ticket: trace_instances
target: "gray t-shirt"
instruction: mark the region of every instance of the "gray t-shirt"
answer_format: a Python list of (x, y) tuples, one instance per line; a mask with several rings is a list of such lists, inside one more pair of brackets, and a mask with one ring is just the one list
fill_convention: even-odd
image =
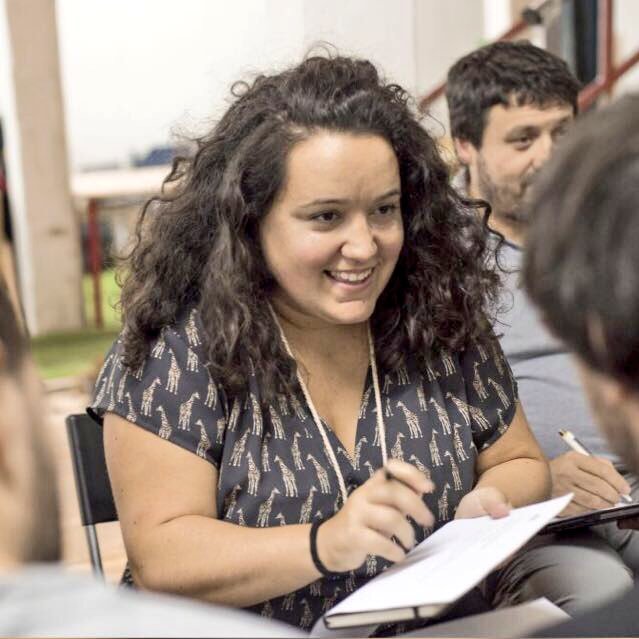
[(108, 585), (86, 576), (67, 573), (58, 566), (42, 564), (29, 567), (14, 573), (0, 575), (0, 637), (24, 637), (28, 636), (47, 637), (295, 637), (307, 636), (301, 630), (254, 614), (224, 607), (204, 604), (162, 595), (141, 593)]
[(508, 272), (503, 278), (504, 288), (502, 300), (505, 311), (494, 328), (518, 384), (521, 404), (527, 416), (532, 429), (546, 455), (553, 458), (569, 450), (557, 434), (559, 429), (570, 429), (592, 453), (617, 461), (599, 432), (592, 416), (571, 355), (560, 342), (553, 337), (544, 326), (537, 311), (530, 302), (520, 284), (520, 273), (522, 262), (522, 250), (511, 243), (504, 243), (500, 250), (499, 263)]

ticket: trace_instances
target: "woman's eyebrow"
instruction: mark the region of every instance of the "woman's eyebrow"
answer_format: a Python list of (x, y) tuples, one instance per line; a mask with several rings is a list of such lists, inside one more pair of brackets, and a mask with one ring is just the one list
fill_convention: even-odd
[[(301, 205), (297, 208), (304, 209), (318, 206), (335, 205), (343, 205), (349, 202), (350, 200), (346, 198), (321, 198)], [(401, 192), (398, 188), (394, 188), (374, 198), (374, 201), (382, 200), (394, 196), (401, 196)]]
[(302, 205), (298, 208), (304, 209), (305, 208), (309, 208), (322, 205), (341, 205), (347, 202), (349, 200), (345, 199), (331, 198), (327, 198), (325, 199), (317, 199)]

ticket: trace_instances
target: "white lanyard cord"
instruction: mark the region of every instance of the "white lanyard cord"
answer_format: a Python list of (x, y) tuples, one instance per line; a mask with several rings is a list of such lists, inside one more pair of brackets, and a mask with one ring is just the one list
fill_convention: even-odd
[[(298, 364), (296, 370), (297, 378), (314, 421), (321, 435), (324, 444), (325, 450), (337, 476), (344, 504), (348, 497), (348, 491), (337, 459), (321, 419), (316, 409), (306, 385), (300, 374)], [(387, 451), (385, 437), (385, 426), (383, 416), (380, 390), (373, 341), (369, 324), (367, 330), (369, 346), (369, 357), (372, 375), (377, 415), (377, 428), (382, 454), (384, 466), (387, 461)], [(274, 319), (280, 331), (283, 343), (289, 355), (295, 360), (293, 352), (273, 309), (271, 309)]]
[(369, 355), (375, 399), (377, 418), (377, 430), (382, 454), (383, 464), (386, 465), (388, 458), (386, 444), (386, 438), (385, 425), (379, 383), (379, 378), (377, 369), (374, 344), (369, 323), (367, 329), (369, 348)]

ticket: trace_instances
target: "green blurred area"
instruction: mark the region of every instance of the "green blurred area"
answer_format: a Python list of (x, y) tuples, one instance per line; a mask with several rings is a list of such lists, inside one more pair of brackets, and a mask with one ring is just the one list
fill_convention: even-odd
[(32, 340), (32, 349), (36, 363), (43, 378), (48, 379), (64, 377), (87, 376), (97, 373), (105, 353), (119, 332), (120, 322), (119, 315), (114, 307), (119, 298), (119, 288), (116, 283), (114, 270), (107, 270), (101, 274), (102, 308), (104, 328), (100, 330), (95, 329), (92, 280), (90, 275), (85, 275), (83, 281), (83, 290), (87, 328), (80, 331), (56, 333), (38, 337)]

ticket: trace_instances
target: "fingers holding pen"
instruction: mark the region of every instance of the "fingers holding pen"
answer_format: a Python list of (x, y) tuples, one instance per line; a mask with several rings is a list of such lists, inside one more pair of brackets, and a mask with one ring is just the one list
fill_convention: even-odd
[(352, 493), (338, 512), (319, 527), (317, 535), (318, 552), (321, 560), (330, 570), (339, 571), (355, 569), (363, 563), (368, 555), (377, 555), (394, 562), (404, 557), (406, 551), (415, 545), (415, 535), (409, 517), (426, 528), (434, 524), (434, 517), (423, 501), (424, 493), (433, 491), (434, 485), (418, 469), (406, 463), (393, 460)]
[(410, 517), (419, 524), (425, 527), (433, 526), (434, 517), (423, 500), (423, 494), (434, 491), (434, 484), (420, 471), (412, 465), (396, 460), (391, 460), (373, 476), (374, 488), (371, 495), (371, 501), (377, 504), (389, 506), (397, 510), (405, 517)]

